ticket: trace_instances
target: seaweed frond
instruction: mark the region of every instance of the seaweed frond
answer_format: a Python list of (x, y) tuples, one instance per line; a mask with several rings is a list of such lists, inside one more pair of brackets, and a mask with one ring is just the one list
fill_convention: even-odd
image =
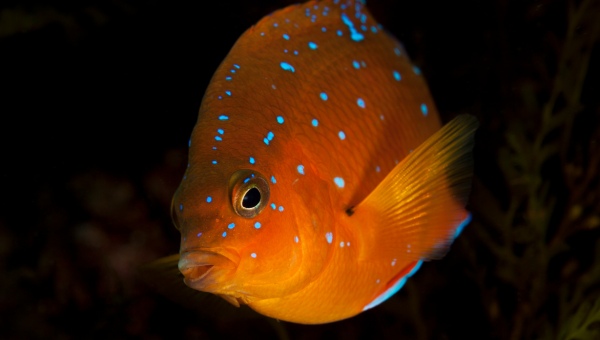
[[(506, 201), (494, 194), (493, 184), (480, 181), (476, 183), (472, 199), (476, 214), (476, 236), (497, 263), (476, 273), (492, 284), (481, 288), (493, 328), (506, 331), (499, 338), (524, 339), (564, 335), (564, 339), (583, 339), (597, 330), (600, 290), (600, 244), (591, 241), (599, 238), (600, 214), (600, 180), (598, 174), (600, 167), (600, 115), (582, 101), (592, 52), (600, 37), (599, 2), (595, 0), (569, 2), (566, 32), (557, 52), (557, 65), (547, 67), (543, 75), (555, 73), (554, 82), (547, 82), (542, 74), (538, 80), (529, 80), (537, 85), (522, 88), (522, 102), (546, 98), (533, 105), (522, 105), (522, 112), (515, 113), (522, 118), (506, 124), (505, 144), (498, 152), (498, 164), (503, 174), (507, 189)], [(477, 259), (473, 257), (473, 267), (484, 266)]]

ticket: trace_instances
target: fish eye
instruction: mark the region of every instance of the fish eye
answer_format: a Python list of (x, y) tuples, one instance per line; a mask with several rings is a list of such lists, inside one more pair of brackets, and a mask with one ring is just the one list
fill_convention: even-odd
[(242, 207), (246, 209), (250, 209), (254, 208), (260, 204), (261, 196), (261, 194), (259, 190), (255, 187), (253, 187), (244, 194), (242, 201)]
[(230, 193), (233, 209), (238, 215), (247, 218), (251, 218), (257, 216), (267, 205), (270, 195), (268, 182), (263, 176), (255, 171), (243, 169), (236, 172), (231, 176), (230, 183), (231, 188)]

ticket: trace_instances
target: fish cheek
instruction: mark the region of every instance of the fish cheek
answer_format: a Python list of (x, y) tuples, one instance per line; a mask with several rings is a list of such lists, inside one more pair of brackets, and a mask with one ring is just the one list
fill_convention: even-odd
[(281, 176), (276, 185), (271, 186), (273, 203), (285, 197), (283, 210), (268, 207), (255, 218), (262, 223), (260, 229), (249, 228), (250, 233), (243, 236), (247, 243), (239, 249), (241, 259), (235, 274), (233, 287), (240, 292), (244, 292), (249, 296), (249, 300), (281, 298), (301, 290), (316, 278), (323, 269), (330, 257), (325, 228), (334, 226), (331, 220), (331, 205), (325, 181), (316, 177), (311, 165), (307, 165), (305, 175), (301, 178)]
[(315, 168), (309, 165), (306, 169), (308, 178), (310, 178), (310, 183), (299, 183), (294, 187), (295, 195), (297, 199), (298, 212), (295, 217), (301, 244), (303, 257), (301, 270), (306, 278), (312, 280), (318, 276), (329, 262), (332, 256), (333, 249), (327, 241), (327, 237), (328, 233), (336, 234), (336, 226), (335, 215), (329, 192), (331, 187), (326, 180), (321, 178)]
[[(304, 284), (302, 279), (298, 277), (303, 259), (302, 246), (294, 241), (294, 233), (290, 232), (286, 222), (290, 220), (276, 216), (269, 216), (274, 218), (264, 218), (260, 230), (250, 230), (255, 228), (248, 228), (248, 233), (238, 234), (240, 243), (245, 237), (246, 243), (238, 248), (240, 259), (232, 284), (237, 293), (241, 292), (247, 295), (252, 299), (262, 299), (282, 297), (299, 289)], [(275, 211), (268, 211), (269, 215), (274, 215), (281, 212)], [(289, 214), (293, 213), (291, 208), (285, 210)]]

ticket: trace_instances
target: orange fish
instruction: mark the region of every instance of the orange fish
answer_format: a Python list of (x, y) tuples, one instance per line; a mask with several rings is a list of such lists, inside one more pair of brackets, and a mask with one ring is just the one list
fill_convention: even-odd
[(290, 6), (263, 18), (240, 37), (214, 75), (205, 94), (190, 142), (188, 167), (173, 200), (173, 219), (182, 236), (178, 267), (190, 288), (219, 295), (234, 305), (246, 304), (260, 313), (278, 319), (307, 324), (325, 323), (351, 317), (379, 304), (397, 292), (423, 261), (442, 257), (471, 216), (464, 208), (472, 175), (471, 147), (477, 123), (474, 117), (462, 114), (443, 127), (425, 82), (418, 68), (412, 65), (401, 44), (377, 24), (361, 2), (329, 0)]

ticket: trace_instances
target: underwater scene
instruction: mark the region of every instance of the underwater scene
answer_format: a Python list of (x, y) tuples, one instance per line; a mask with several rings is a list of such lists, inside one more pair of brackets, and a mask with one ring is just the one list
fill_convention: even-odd
[(63, 0), (9, 0), (0, 4), (1, 147), (4, 161), (0, 183), (5, 201), (0, 216), (0, 339), (549, 339), (572, 340), (600, 339), (600, 0), (521, 0), (461, 1), (326, 0), (307, 3), (287, 0), (194, 2)]

